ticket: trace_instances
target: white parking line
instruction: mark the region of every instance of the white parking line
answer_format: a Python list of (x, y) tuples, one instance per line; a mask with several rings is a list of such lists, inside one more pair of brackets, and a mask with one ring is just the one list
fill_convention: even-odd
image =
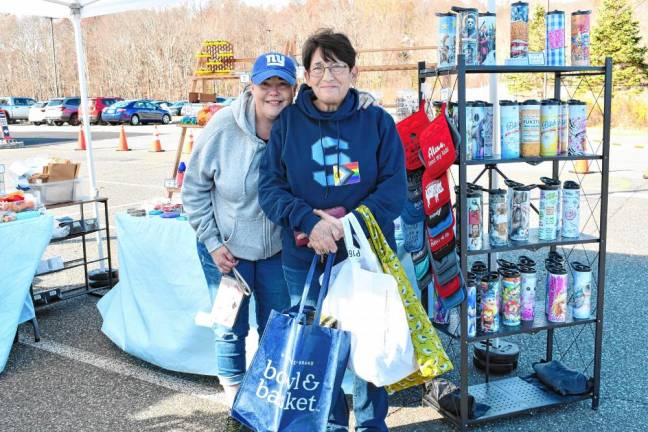
[(215, 402), (226, 407), (224, 392), (218, 391), (214, 388), (199, 384), (152, 370), (95, 354), (53, 341), (43, 339), (39, 342), (35, 342), (27, 335), (20, 335), (19, 341), (22, 344), (52, 353), (68, 359), (80, 362), (96, 367), (105, 371), (140, 380), (144, 382), (162, 387), (191, 396)]

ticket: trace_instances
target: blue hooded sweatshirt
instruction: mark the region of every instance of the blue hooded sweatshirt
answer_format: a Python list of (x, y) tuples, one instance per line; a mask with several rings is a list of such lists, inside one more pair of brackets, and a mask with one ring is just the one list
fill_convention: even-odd
[[(308, 86), (302, 86), (295, 104), (285, 108), (273, 126), (269, 143), (260, 165), (259, 204), (270, 220), (283, 227), (282, 236), (283, 263), (288, 267), (303, 268), (309, 265), (314, 253), (311, 248), (295, 246), (294, 230), (309, 234), (320, 218), (313, 213), (313, 209), (325, 209), (340, 206), (351, 212), (363, 203), (371, 210), (392, 249), (396, 250), (393, 221), (399, 216), (406, 198), (406, 179), (403, 150), (393, 119), (382, 108), (374, 107), (358, 110), (358, 92), (352, 88), (335, 112), (322, 112), (313, 105), (314, 93)], [(338, 261), (346, 256), (345, 247), (338, 243)], [(361, 216), (356, 214), (362, 226), (366, 230)]]

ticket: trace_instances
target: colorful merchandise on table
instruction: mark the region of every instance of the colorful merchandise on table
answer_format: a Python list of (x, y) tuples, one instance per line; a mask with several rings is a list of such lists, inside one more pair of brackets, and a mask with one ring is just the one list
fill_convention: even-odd
[(547, 268), (548, 275), (547, 292), (547, 321), (557, 323), (562, 323), (566, 322), (567, 310), (567, 271), (564, 267), (560, 267), (555, 265), (549, 265)]
[(585, 11), (576, 11), (571, 14), (571, 62), (572, 66), (590, 66), (590, 17), (591, 11), (587, 10)]
[(535, 318), (536, 284), (537, 284), (536, 269), (532, 266), (523, 265), (521, 262), (518, 266), (521, 276), (520, 291), (521, 289), (521, 298), (520, 302), (521, 306), (521, 314), (520, 316), (522, 321), (533, 321)]
[(42, 213), (37, 197), (30, 193), (26, 193), (22, 191), (16, 191), (4, 195), (0, 195), (0, 223), (6, 223), (30, 218), (40, 216)]
[(485, 333), (493, 333), (499, 331), (500, 319), (500, 308), (499, 304), (500, 300), (500, 288), (501, 290), (499, 274), (496, 272), (492, 272), (485, 276), (481, 280), (481, 331)]
[(509, 269), (503, 269), (499, 271), (502, 276), (501, 285), (502, 313), (502, 324), (506, 326), (516, 326), (520, 324), (521, 320), (521, 278), (519, 270)]

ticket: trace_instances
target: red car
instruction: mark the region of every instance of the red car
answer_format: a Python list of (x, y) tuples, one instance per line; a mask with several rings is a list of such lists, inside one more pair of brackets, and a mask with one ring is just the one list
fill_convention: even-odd
[[(95, 98), (90, 98), (89, 103), (89, 119), (91, 124), (99, 124), (101, 121), (101, 114), (103, 109), (115, 103), (116, 102), (124, 100), (119, 97), (97, 97)], [(82, 110), (80, 105), (79, 108), (79, 117), (83, 116), (82, 115)]]

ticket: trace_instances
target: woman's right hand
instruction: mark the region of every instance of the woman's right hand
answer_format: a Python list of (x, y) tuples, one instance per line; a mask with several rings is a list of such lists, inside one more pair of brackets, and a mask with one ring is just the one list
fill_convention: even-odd
[(218, 269), (222, 274), (229, 274), (234, 267), (238, 264), (238, 260), (235, 259), (226, 246), (222, 246), (210, 253), (211, 256), (214, 263)]
[(308, 247), (312, 248), (319, 255), (325, 255), (329, 253), (337, 252), (336, 237), (337, 230), (333, 223), (324, 219), (322, 219), (314, 226), (310, 233)]

